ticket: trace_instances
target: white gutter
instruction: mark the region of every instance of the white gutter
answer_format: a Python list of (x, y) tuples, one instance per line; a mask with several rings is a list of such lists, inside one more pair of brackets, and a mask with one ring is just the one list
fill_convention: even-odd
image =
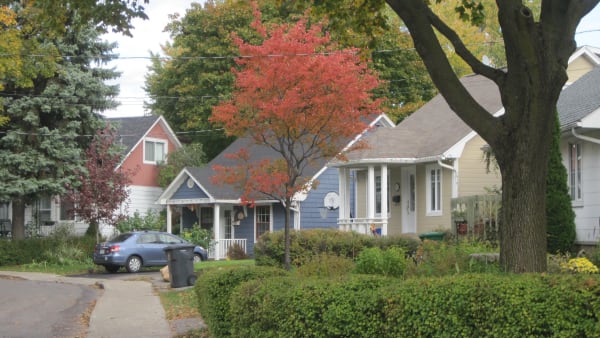
[(575, 127), (572, 127), (571, 130), (572, 135), (577, 138), (582, 140), (598, 144), (600, 144), (600, 139), (598, 139), (591, 137), (579, 134), (575, 131)]
[(442, 159), (438, 159), (437, 161), (438, 165), (444, 168), (454, 171), (456, 171), (457, 170), (453, 167), (455, 166), (451, 166), (442, 162)]

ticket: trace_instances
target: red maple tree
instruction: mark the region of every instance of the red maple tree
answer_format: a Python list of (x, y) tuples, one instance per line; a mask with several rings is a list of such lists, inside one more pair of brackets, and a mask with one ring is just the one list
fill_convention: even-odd
[(285, 266), (289, 268), (289, 245), (290, 209), (294, 194), (307, 189), (310, 177), (304, 177), (303, 173), (318, 161), (330, 159), (339, 154), (342, 149), (352, 138), (366, 130), (368, 116), (379, 113), (379, 101), (372, 100), (370, 92), (378, 86), (377, 77), (360, 58), (357, 48), (338, 50), (318, 24), (308, 26), (305, 20), (300, 20), (294, 25), (283, 24), (266, 27), (260, 22), (260, 12), (255, 8), (255, 20), (251, 26), (264, 38), (260, 45), (254, 45), (232, 34), (241, 56), (236, 60), (241, 70), (233, 70), (236, 76), (234, 93), (231, 98), (213, 109), (211, 121), (223, 126), (228, 135), (250, 138), (254, 143), (272, 149), (277, 156), (267, 159), (253, 159), (246, 148), (235, 154), (228, 154), (239, 161), (237, 166), (213, 166), (216, 173), (212, 181), (235, 185), (242, 189), (242, 201), (251, 203), (261, 195), (279, 200), (285, 208)]
[(89, 224), (90, 229), (99, 238), (99, 223), (114, 224), (121, 216), (116, 212), (126, 201), (129, 195), (128, 186), (131, 182), (131, 177), (135, 174), (135, 170), (119, 167), (122, 159), (122, 153), (116, 142), (117, 136), (113, 128), (108, 125), (98, 131), (86, 152), (85, 170), (79, 170), (80, 185), (76, 187), (68, 187), (67, 201), (71, 202), (74, 214)]

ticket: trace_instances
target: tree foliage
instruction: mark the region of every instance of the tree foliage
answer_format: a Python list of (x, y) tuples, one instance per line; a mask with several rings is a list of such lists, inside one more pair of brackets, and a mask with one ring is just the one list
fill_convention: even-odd
[(556, 114), (556, 121), (552, 136), (552, 144), (550, 154), (547, 182), (546, 199), (546, 213), (548, 240), (547, 249), (548, 253), (569, 253), (572, 247), (576, 237), (575, 214), (572, 208), (567, 181), (568, 176), (566, 169), (563, 164), (559, 146), (560, 142), (560, 132), (558, 118), (558, 114)]
[[(286, 209), (285, 230), (289, 235), (289, 215), (292, 198), (294, 194), (305, 189), (309, 178), (304, 176), (306, 171), (320, 160), (331, 158), (339, 153), (341, 146), (366, 129), (365, 118), (379, 112), (379, 102), (371, 99), (370, 92), (378, 86), (377, 78), (360, 59), (357, 49), (336, 50), (328, 35), (323, 34), (319, 25), (307, 26), (306, 20), (301, 20), (292, 25), (285, 24), (268, 26), (261, 24), (259, 11), (252, 25), (265, 39), (261, 44), (248, 43), (234, 33), (234, 41), (244, 57), (235, 60), (242, 68), (236, 74), (235, 89), (231, 99), (214, 108), (211, 121), (223, 125), (229, 135), (249, 137), (254, 143), (272, 149), (276, 154), (275, 158), (253, 161), (246, 149), (232, 155), (243, 162), (237, 167), (214, 166), (217, 176), (213, 180), (239, 184), (243, 191), (242, 200), (253, 201), (258, 193), (280, 200)], [(289, 245), (287, 245), (286, 266), (289, 267)]]
[(135, 174), (135, 170), (119, 167), (122, 159), (122, 150), (119, 144), (115, 130), (109, 124), (95, 134), (94, 139), (85, 153), (85, 163), (83, 168), (75, 172), (76, 183), (67, 185), (66, 199), (74, 206), (73, 210), (76, 215), (88, 223), (93, 232), (98, 236), (98, 226), (102, 223), (115, 224), (122, 216), (115, 212), (126, 202), (129, 192), (127, 188), (131, 181), (131, 177)]
[(165, 189), (175, 178), (184, 167), (200, 167), (206, 163), (206, 156), (203, 150), (202, 144), (196, 143), (185, 145), (168, 154), (167, 162), (159, 164), (158, 184)]
[[(22, 42), (21, 54), (28, 55), (21, 70), (29, 74), (23, 77), (6, 75), (4, 79), (4, 88), (0, 93), (3, 99), (4, 112), (11, 121), (0, 128), (0, 200), (13, 202), (13, 233), (16, 239), (25, 236), (23, 227), (25, 204), (30, 203), (41, 196), (59, 195), (65, 192), (65, 186), (74, 184), (77, 180), (75, 173), (81, 170), (83, 165), (83, 151), (90, 143), (91, 137), (102, 124), (98, 112), (116, 106), (112, 98), (118, 93), (118, 87), (106, 85), (103, 81), (116, 78), (117, 72), (92, 65), (95, 61), (99, 65), (112, 59), (110, 52), (115, 45), (99, 41), (99, 33), (94, 26), (68, 26), (63, 35), (52, 38), (42, 35), (34, 35)], [(29, 26), (34, 27), (25, 10), (17, 10), (16, 15), (24, 30)], [(29, 46), (46, 51), (41, 58), (31, 57)], [(72, 20), (80, 20), (79, 16), (73, 12)]]

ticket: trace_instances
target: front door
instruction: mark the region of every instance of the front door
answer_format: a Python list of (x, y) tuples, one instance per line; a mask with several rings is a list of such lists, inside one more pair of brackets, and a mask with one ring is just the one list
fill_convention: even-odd
[(416, 233), (416, 169), (414, 165), (409, 167), (402, 167), (401, 171), (402, 181), (401, 206), (402, 204), (402, 233)]

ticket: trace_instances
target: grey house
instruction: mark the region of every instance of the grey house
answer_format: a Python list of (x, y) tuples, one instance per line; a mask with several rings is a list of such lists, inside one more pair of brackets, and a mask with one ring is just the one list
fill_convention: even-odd
[[(264, 233), (284, 229), (284, 208), (278, 200), (257, 197), (254, 206), (241, 205), (241, 192), (233, 186), (224, 184), (216, 184), (211, 180), (214, 175), (213, 165), (232, 166), (236, 164), (233, 160), (227, 158), (226, 154), (236, 153), (243, 148), (247, 149), (253, 161), (281, 156), (267, 147), (253, 143), (249, 138), (240, 138), (204, 167), (200, 168), (184, 168), (158, 199), (158, 203), (167, 206), (168, 220), (167, 228), (170, 233), (176, 228), (182, 231), (196, 224), (202, 228), (210, 230), (214, 233), (215, 244), (208, 255), (214, 259), (222, 259), (226, 257), (228, 249), (233, 245), (240, 245), (248, 254), (252, 255), (256, 240)], [(319, 182), (318, 187), (309, 189), (304, 193), (297, 193), (292, 206), (291, 225), (297, 230), (315, 228), (338, 228), (339, 179), (338, 170), (329, 166), (326, 159), (304, 171), (304, 177), (308, 177)], [(395, 125), (388, 117), (382, 114), (375, 117), (370, 123), (370, 127), (386, 128)], [(179, 213), (180, 224), (171, 224), (172, 213)]]

